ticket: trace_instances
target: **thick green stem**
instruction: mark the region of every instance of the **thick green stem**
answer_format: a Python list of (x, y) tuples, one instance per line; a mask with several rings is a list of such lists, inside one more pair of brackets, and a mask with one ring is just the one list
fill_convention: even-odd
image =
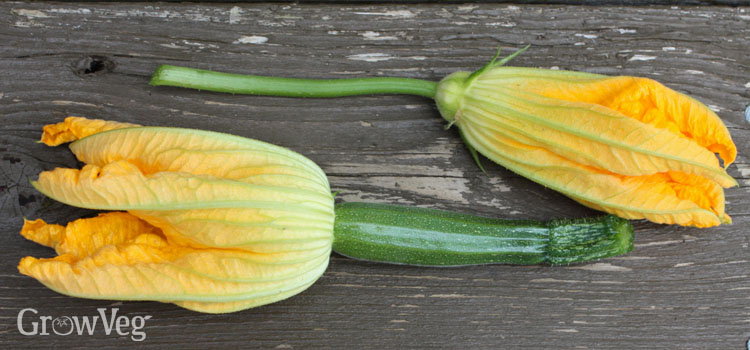
[(437, 210), (391, 205), (364, 203), (345, 203), (336, 205), (333, 250), (340, 254), (362, 260), (412, 265), (445, 266), (484, 264), (539, 264), (562, 265), (585, 262), (626, 253), (633, 249), (633, 228), (628, 221), (611, 215), (593, 219), (559, 220), (542, 222), (501, 220)]
[(154, 86), (172, 86), (227, 93), (295, 97), (326, 98), (360, 95), (381, 94), (407, 94), (435, 98), (437, 83), (419, 79), (388, 77), (337, 79), (301, 79), (224, 73), (198, 69), (168, 65), (161, 65), (153, 75), (150, 84)]

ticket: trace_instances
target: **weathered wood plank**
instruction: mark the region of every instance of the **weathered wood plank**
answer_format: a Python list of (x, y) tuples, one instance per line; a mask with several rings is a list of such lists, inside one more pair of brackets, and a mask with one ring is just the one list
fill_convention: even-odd
[[(666, 349), (740, 348), (750, 335), (747, 226), (750, 219), (750, 131), (742, 114), (750, 99), (750, 9), (741, 7), (595, 7), (441, 4), (401, 5), (177, 4), (64, 4), (0, 3), (0, 116), (0, 175), (1, 266), (0, 271), (0, 345), (4, 348), (65, 346), (106, 348), (133, 345), (129, 337), (97, 333), (91, 336), (21, 336), (16, 328), (16, 316), (21, 308), (35, 307), (42, 315), (94, 315), (98, 307), (118, 306), (124, 315), (153, 315), (146, 328), (147, 340), (138, 346), (197, 348), (231, 346), (274, 348), (496, 348), (502, 346), (513, 348)], [(18, 236), (22, 216), (62, 223), (91, 213), (48, 200), (33, 190), (27, 180), (55, 166), (76, 166), (75, 158), (64, 147), (50, 148), (35, 143), (42, 125), (76, 115), (156, 125), (180, 126), (229, 132), (286, 146), (310, 157), (328, 173), (339, 200), (406, 203), (509, 218), (581, 217), (594, 212), (486, 161), (489, 177), (478, 171), (454, 130), (447, 131), (430, 101), (415, 97), (391, 96), (314, 100), (235, 96), (147, 86), (148, 76), (159, 63), (174, 63), (219, 70), (304, 77), (399, 76), (437, 80), (458, 69), (470, 70), (481, 66), (499, 45), (517, 48), (530, 42), (533, 47), (513, 63), (517, 65), (648, 76), (710, 104), (727, 123), (739, 148), (740, 158), (728, 170), (742, 185), (727, 191), (728, 209), (736, 224), (707, 230), (672, 227), (637, 222), (636, 252), (595, 264), (562, 268), (493, 266), (444, 269), (392, 266), (358, 262), (334, 256), (327, 272), (311, 289), (287, 301), (231, 315), (199, 315), (165, 303), (117, 303), (65, 298), (18, 274), (14, 266), (22, 256), (50, 256), (54, 253)]]

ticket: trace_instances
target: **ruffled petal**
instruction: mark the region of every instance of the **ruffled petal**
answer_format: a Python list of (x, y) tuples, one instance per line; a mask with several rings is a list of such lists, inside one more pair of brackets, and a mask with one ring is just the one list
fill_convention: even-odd
[[(235, 249), (195, 248), (170, 244), (154, 227), (144, 222), (137, 224), (144, 230), (127, 232), (128, 239), (122, 234), (109, 235), (103, 234), (98, 225), (114, 228), (122, 224), (129, 225), (138, 218), (126, 213), (112, 213), (90, 219), (81, 219), (69, 224), (60, 240), (68, 243), (72, 250), (52, 259), (23, 258), (19, 265), (19, 271), (37, 279), (55, 291), (72, 296), (101, 299), (212, 302), (271, 302), (283, 297), (282, 292), (297, 291), (309, 285), (320, 276), (327, 266), (330, 246), (304, 252), (286, 252), (275, 254), (261, 254)], [(102, 237), (114, 237), (109, 244), (102, 245), (85, 256), (77, 256), (74, 252), (87, 250), (92, 244), (78, 239), (85, 236)], [(36, 232), (45, 231), (39, 223), (31, 224)]]
[(692, 140), (702, 147), (713, 153), (718, 153), (722, 159), (725, 167), (735, 160), (737, 151), (728, 130), (719, 117), (705, 105), (688, 96), (670, 89), (652, 79), (624, 76), (613, 77), (574, 72), (512, 67), (501, 67), (489, 71), (481, 76), (479, 80), (514, 91), (529, 92), (551, 98), (572, 102), (589, 103), (599, 105), (660, 129), (666, 130)]
[[(311, 219), (311, 223), (317, 223), (318, 227), (304, 225), (303, 230), (308, 229), (307, 234), (319, 240), (313, 244), (320, 246), (330, 242), (333, 222), (333, 201), (331, 195), (325, 192), (273, 186), (263, 186), (208, 176), (185, 173), (165, 172), (145, 175), (135, 165), (122, 160), (103, 166), (87, 165), (81, 170), (60, 168), (40, 174), (38, 181), (32, 183), (39, 191), (56, 200), (73, 206), (109, 210), (130, 210), (138, 213), (153, 225), (161, 228), (165, 233), (198, 245), (230, 247), (244, 247), (248, 249), (261, 249), (252, 243), (253, 237), (260, 231), (246, 228), (251, 226), (235, 225), (223, 220), (222, 209), (264, 209), (273, 210), (279, 218), (292, 217)], [(212, 224), (199, 231), (190, 230), (191, 224), (178, 216), (171, 215), (176, 220), (170, 224), (166, 218), (176, 210), (182, 211), (203, 210), (203, 222), (191, 222), (198, 225)], [(269, 235), (282, 234), (287, 226), (281, 226), (269, 231)], [(233, 231), (223, 234), (219, 230), (233, 226)]]
[[(626, 116), (614, 110), (590, 103), (571, 102), (504, 87), (492, 87), (478, 81), (465, 96), (466, 103), (463, 112), (464, 120), (511, 135), (527, 144), (546, 148), (561, 156), (579, 163), (626, 176), (648, 175), (668, 171), (677, 171), (703, 176), (728, 187), (736, 185), (736, 181), (726, 173), (713, 153), (693, 140), (665, 129), (661, 129)], [(456, 122), (461, 126), (461, 120)]]
[(282, 184), (287, 187), (307, 188), (314, 186), (329, 191), (327, 177), (317, 165), (306, 157), (282, 147), (259, 141), (221, 133), (187, 129), (150, 127), (143, 127), (93, 135), (70, 145), (70, 148), (83, 163), (101, 166), (120, 160), (125, 160), (137, 166), (145, 175), (160, 172), (186, 172), (197, 175), (208, 175), (251, 183), (275, 185)]
[(46, 246), (54, 248), (59, 255), (68, 254), (77, 258), (81, 258), (91, 254), (106, 245), (123, 243), (143, 233), (161, 235), (161, 231), (136, 217), (124, 212), (100, 213), (97, 217), (75, 220), (64, 227), (60, 225), (50, 225), (39, 219), (32, 221), (25, 221), (21, 233), (25, 238)]
[[(492, 160), (516, 173), (564, 194), (592, 208), (605, 211), (629, 219), (646, 219), (660, 223), (707, 227), (719, 225), (725, 219), (723, 189), (709, 180), (692, 175), (672, 171), (662, 174), (639, 176), (623, 176), (603, 171), (576, 163), (543, 148), (526, 145), (497, 132), (468, 124), (461, 128), (465, 136), (478, 151)], [(693, 184), (698, 181), (702, 189), (711, 189), (706, 192), (681, 190), (684, 186)]]
[(40, 141), (49, 146), (55, 146), (80, 139), (90, 135), (110, 130), (124, 128), (137, 127), (141, 125), (94, 119), (90, 119), (72, 116), (67, 118), (62, 122), (55, 124), (47, 125), (43, 127), (43, 133)]

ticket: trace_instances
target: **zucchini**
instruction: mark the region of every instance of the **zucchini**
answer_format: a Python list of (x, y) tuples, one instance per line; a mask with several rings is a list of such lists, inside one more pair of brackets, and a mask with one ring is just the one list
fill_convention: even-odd
[(611, 215), (594, 218), (540, 222), (495, 219), (432, 209), (368, 203), (344, 203), (336, 205), (333, 250), (342, 255), (361, 260), (388, 263), (430, 266), (454, 266), (484, 264), (501, 264), (532, 265), (537, 264), (564, 265), (584, 262), (627, 253), (633, 249), (633, 227), (628, 221)]

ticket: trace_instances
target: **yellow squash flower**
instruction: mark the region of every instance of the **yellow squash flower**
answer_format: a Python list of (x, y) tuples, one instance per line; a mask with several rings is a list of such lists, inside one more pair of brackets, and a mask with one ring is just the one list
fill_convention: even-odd
[(726, 212), (723, 188), (738, 185), (726, 172), (715, 154), (719, 154), (726, 167), (734, 161), (737, 151), (728, 131), (717, 115), (701, 103), (649, 79), (624, 76), (613, 77), (579, 72), (492, 66), (475, 73), (457, 72), (447, 77), (439, 84), (436, 98), (442, 117), (457, 126), (469, 146), (490, 159), (520, 175), (560, 192), (585, 205), (629, 219), (646, 219), (659, 223), (707, 227), (731, 222)]
[(333, 239), (334, 203), (326, 176), (318, 166), (303, 156), (278, 146), (226, 134), (188, 129), (145, 127), (129, 124), (70, 117), (62, 123), (45, 127), (42, 141), (49, 145), (81, 139), (69, 145), (77, 158), (87, 164), (81, 169), (58, 169), (41, 173), (33, 185), (48, 197), (73, 206), (118, 211), (75, 221), (65, 226), (46, 224), (42, 220), (26, 221), (22, 230), (23, 236), (38, 243), (55, 248), (59, 256), (51, 259), (23, 258), (19, 265), (20, 272), (35, 278), (50, 288), (63, 294), (94, 299), (151, 300), (170, 302), (191, 310), (215, 313), (236, 311), (285, 299), (304, 290), (317, 280), (327, 267)]
[[(299, 97), (334, 97), (371, 94), (411, 94), (434, 99), (443, 118), (457, 127), (476, 161), (477, 151), (497, 163), (529, 179), (560, 192), (587, 206), (630, 219), (646, 219), (659, 223), (706, 227), (731, 222), (726, 213), (723, 188), (738, 185), (724, 170), (736, 158), (736, 148), (727, 129), (717, 115), (700, 102), (649, 79), (625, 76), (612, 77), (586, 73), (527, 68), (501, 67), (524, 49), (496, 62), (494, 58), (488, 65), (474, 72), (455, 72), (437, 83), (419, 79), (384, 77), (319, 80), (232, 74), (166, 65), (160, 66), (152, 76), (151, 85), (165, 85), (231, 93)], [(715, 153), (724, 161), (722, 167)]]

